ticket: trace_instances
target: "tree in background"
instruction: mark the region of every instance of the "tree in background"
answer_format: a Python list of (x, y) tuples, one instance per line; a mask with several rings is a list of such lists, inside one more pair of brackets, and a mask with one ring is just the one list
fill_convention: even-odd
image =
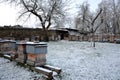
[(102, 8), (103, 10), (102, 17), (103, 15), (103, 22), (104, 26), (103, 24), (102, 29), (103, 33), (111, 34), (109, 33), (111, 33), (115, 35), (116, 36), (118, 34), (120, 34), (120, 22), (119, 24), (120, 20), (120, 7), (119, 3), (120, 5), (120, 0), (101, 0), (103, 1), (99, 4), (99, 8)]
[(94, 38), (95, 33), (99, 27), (100, 27), (103, 22), (102, 16), (100, 16), (102, 12), (102, 8), (95, 14), (91, 13), (89, 9), (89, 4), (86, 2), (82, 4), (80, 8), (80, 12), (79, 10), (76, 20), (76, 26), (77, 26), (81, 25), (79, 26), (83, 28), (79, 31), (87, 32), (87, 34), (92, 34), (92, 40), (94, 43), (93, 42), (93, 47), (95, 47), (95, 36)]
[(77, 17), (75, 19), (75, 25), (76, 29), (80, 30), (82, 33), (83, 31), (83, 33), (88, 31), (87, 26), (88, 25), (89, 25), (88, 21), (85, 20), (87, 19), (91, 19), (89, 18), (91, 14), (90, 12), (89, 5), (87, 2), (83, 2), (80, 6)]
[[(27, 18), (30, 18), (32, 14), (33, 15), (39, 20), (40, 26), (40, 28), (41, 26), (44, 32), (44, 40), (46, 41), (50, 40), (48, 38), (48, 30), (52, 24), (57, 24), (58, 26), (58, 22), (61, 21), (62, 21), (62, 20), (65, 15), (65, 9), (64, 11), (65, 7), (64, 9), (65, 5), (65, 1), (64, 3), (63, 0), (0, 0), (4, 2), (15, 3), (15, 5), (20, 7), (20, 9), (21, 9), (19, 18), (27, 16)], [(66, 2), (68, 2), (67, 0)]]

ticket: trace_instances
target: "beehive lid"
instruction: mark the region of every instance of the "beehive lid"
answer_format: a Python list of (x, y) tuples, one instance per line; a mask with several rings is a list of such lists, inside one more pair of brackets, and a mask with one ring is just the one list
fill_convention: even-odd
[(26, 41), (20, 41), (15, 44), (19, 45), (22, 44), (26, 44)]
[(18, 44), (23, 44), (36, 46), (37, 45), (46, 46), (48, 44), (45, 42), (31, 42), (22, 41), (15, 43)]
[(48, 43), (44, 42), (26, 42), (26, 44), (31, 45), (46, 45)]
[(14, 40), (0, 40), (0, 43), (4, 43), (8, 42), (12, 43), (16, 43), (16, 41)]
[(36, 48), (41, 47), (47, 47), (47, 45), (37, 45), (35, 46)]

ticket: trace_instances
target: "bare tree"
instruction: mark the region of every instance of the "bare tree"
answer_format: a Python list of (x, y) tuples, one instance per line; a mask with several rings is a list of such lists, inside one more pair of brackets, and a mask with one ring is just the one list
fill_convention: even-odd
[[(88, 21), (90, 25), (86, 26), (89, 28), (89, 33), (92, 33), (92, 35), (93, 47), (95, 47), (95, 34), (97, 30), (101, 25), (103, 23), (103, 19), (102, 16), (99, 15), (102, 13), (102, 9), (101, 8), (93, 19), (91, 16), (91, 21), (90, 21), (86, 19), (84, 20)], [(100, 17), (100, 21), (96, 22), (99, 17)]]
[(103, 9), (103, 13), (102, 13), (104, 25), (106, 27), (102, 27), (105, 31), (107, 33), (113, 33), (115, 35), (120, 33), (120, 22), (119, 24), (120, 20), (120, 4), (119, 6), (120, 1), (118, 0), (102, 0), (102, 1), (99, 5), (99, 7)]
[(65, 2), (64, 4), (63, 0), (1, 0), (5, 2), (15, 3), (17, 5), (15, 6), (20, 6), (21, 10), (21, 12), (19, 18), (24, 17), (24, 15), (28, 15), (27, 16), (29, 19), (31, 15), (33, 15), (40, 21), (40, 25), (42, 26), (44, 33), (44, 37), (45, 35), (44, 40), (47, 41), (48, 41), (48, 30), (51, 25), (56, 23), (57, 22), (58, 22), (63, 18), (65, 14), (64, 15), (65, 11), (64, 13)]
[[(80, 8), (80, 11), (78, 12), (79, 14), (78, 13), (75, 23), (76, 21), (76, 27), (78, 28), (79, 25), (82, 26), (82, 30), (79, 30), (85, 32), (88, 34), (92, 33), (92, 41), (94, 42), (93, 47), (95, 47), (95, 36), (94, 38), (95, 33), (100, 26), (103, 22), (103, 20), (102, 16), (100, 16), (102, 12), (102, 9), (100, 9), (96, 15), (90, 12), (89, 8), (89, 4), (86, 2), (82, 4)], [(96, 20), (99, 19), (98, 21)]]
[(80, 6), (79, 10), (80, 9), (78, 12), (78, 14), (75, 20), (75, 24), (76, 28), (80, 30), (82, 32), (87, 32), (87, 26), (89, 23), (84, 19), (90, 19), (88, 18), (90, 15), (89, 4), (87, 2), (83, 2)]

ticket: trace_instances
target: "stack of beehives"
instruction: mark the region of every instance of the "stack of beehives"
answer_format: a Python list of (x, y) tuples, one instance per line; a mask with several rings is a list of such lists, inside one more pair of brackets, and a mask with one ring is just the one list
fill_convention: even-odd
[(23, 63), (27, 63), (28, 65), (35, 66), (41, 66), (46, 64), (46, 60), (47, 46), (45, 43), (41, 43), (29, 42), (23, 42), (21, 43), (17, 43), (18, 51), (17, 49), (18, 57), (16, 60)]
[(47, 45), (44, 43), (40, 43), (28, 42), (26, 47), (27, 57), (27, 64), (34, 66), (39, 66), (47, 64), (46, 63), (46, 57), (47, 49)]

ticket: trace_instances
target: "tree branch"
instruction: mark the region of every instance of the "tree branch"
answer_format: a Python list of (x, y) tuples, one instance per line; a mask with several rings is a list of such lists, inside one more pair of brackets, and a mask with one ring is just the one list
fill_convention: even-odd
[(45, 21), (48, 21), (49, 22), (46, 28), (48, 29), (50, 27), (51, 23), (51, 16), (55, 8), (57, 3), (55, 2), (54, 2), (52, 7), (49, 11), (47, 15), (47, 17)]
[(91, 23), (88, 19), (84, 18), (88, 23)]
[(93, 32), (95, 33), (98, 28), (99, 28), (102, 23), (102, 22), (98, 25), (97, 26)]
[(91, 24), (93, 26), (97, 18), (98, 18), (102, 11), (102, 7), (99, 12), (93, 20)]
[(22, 3), (25, 8), (29, 11), (30, 11), (24, 1), (25, 0), (21, 0)]
[(23, 12), (20, 16), (19, 14), (17, 21), (18, 20), (25, 14), (29, 12), (27, 11)]

